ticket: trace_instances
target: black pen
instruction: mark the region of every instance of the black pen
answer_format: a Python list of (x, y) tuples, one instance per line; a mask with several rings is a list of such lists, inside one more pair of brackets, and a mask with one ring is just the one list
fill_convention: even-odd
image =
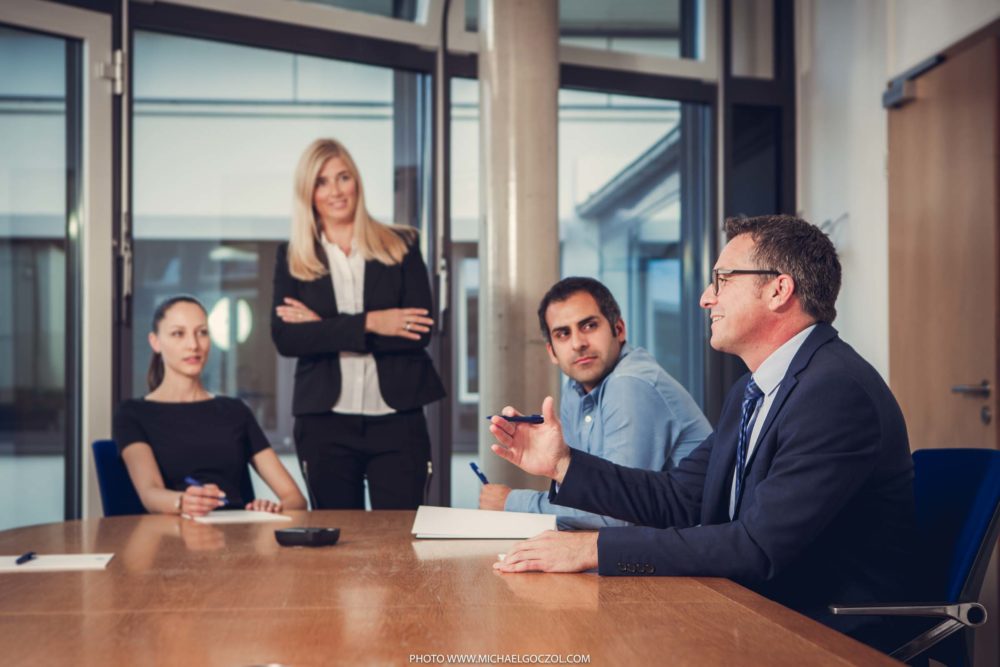
[(18, 557), (15, 562), (15, 565), (22, 565), (36, 558), (37, 556), (36, 552), (32, 551), (29, 551)]
[(502, 418), (509, 422), (514, 423), (543, 424), (544, 420), (543, 416), (538, 414), (526, 415), (517, 415), (509, 416), (500, 414), (502, 415), (491, 415), (486, 417), (487, 420), (492, 420), (493, 416), (497, 416)]

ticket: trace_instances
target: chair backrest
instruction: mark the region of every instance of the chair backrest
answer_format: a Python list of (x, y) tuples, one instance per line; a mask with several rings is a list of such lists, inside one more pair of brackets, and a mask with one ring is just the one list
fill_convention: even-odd
[(917, 524), (922, 538), (923, 562), (929, 599), (946, 602), (971, 601), (978, 597), (1000, 525), (1000, 451), (984, 449), (936, 449), (915, 451), (913, 455), (915, 470), (914, 488)]
[(92, 449), (97, 475), (99, 488), (105, 517), (134, 514), (147, 514), (136, 491), (126, 468), (119, 454), (115, 440), (98, 440), (93, 443)]

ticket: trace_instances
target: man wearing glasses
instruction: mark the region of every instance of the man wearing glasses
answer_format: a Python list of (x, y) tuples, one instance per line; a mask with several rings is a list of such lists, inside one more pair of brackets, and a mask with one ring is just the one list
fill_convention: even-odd
[(786, 215), (726, 220), (727, 242), (700, 302), (711, 318), (711, 347), (740, 357), (750, 370), (728, 393), (716, 430), (673, 470), (655, 472), (624, 468), (566, 446), (549, 397), (542, 406), (545, 423), (534, 427), (493, 418), (494, 452), (528, 472), (552, 478), (552, 502), (616, 517), (645, 527), (603, 527), (599, 532), (565, 533), (547, 532), (515, 546), (495, 568), (505, 572), (598, 570), (603, 575), (724, 576), (881, 649), (890, 648), (891, 635), (876, 617), (831, 616), (827, 605), (907, 599), (913, 532), (912, 464), (903, 417), (892, 394), (878, 373), (837, 335), (831, 324), (842, 273), (833, 243), (813, 225)]

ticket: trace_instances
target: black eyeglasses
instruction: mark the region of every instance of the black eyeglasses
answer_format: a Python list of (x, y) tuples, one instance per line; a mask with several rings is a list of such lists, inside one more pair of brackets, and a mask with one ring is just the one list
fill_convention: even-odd
[(720, 276), (745, 275), (781, 275), (781, 271), (773, 270), (730, 269), (713, 269), (712, 274), (713, 278), (712, 283), (715, 295), (718, 296), (721, 286)]

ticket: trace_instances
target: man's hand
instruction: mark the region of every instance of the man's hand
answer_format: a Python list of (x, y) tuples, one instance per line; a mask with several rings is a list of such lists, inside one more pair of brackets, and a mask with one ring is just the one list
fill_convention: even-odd
[[(553, 398), (549, 396), (543, 400), (542, 412), (545, 422), (537, 425), (509, 422), (498, 416), (494, 416), (491, 421), (490, 430), (498, 442), (490, 447), (493, 452), (528, 473), (547, 477), (561, 484), (569, 464), (570, 451), (564, 440), (560, 423), (553, 410)], [(502, 414), (509, 416), (519, 414), (509, 406), (503, 409)]]
[(507, 497), (511, 493), (511, 488), (505, 485), (499, 484), (485, 484), (482, 488), (479, 501), (479, 509), (484, 510), (489, 510), (504, 511)]
[(578, 572), (595, 568), (598, 566), (597, 532), (568, 532), (546, 531), (528, 540), (517, 543), (501, 562), (494, 563), (493, 568), (502, 572), (522, 572), (531, 571), (554, 572)]

